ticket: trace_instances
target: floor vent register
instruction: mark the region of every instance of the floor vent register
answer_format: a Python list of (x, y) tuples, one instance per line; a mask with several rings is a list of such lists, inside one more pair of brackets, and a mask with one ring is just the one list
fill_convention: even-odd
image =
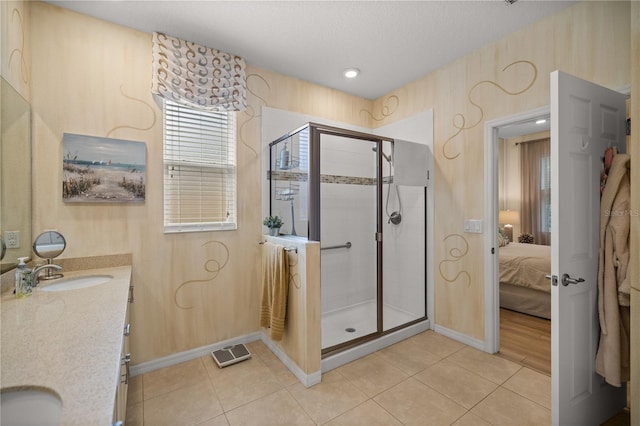
[(251, 354), (245, 346), (244, 344), (236, 344), (238, 345), (224, 347), (223, 349), (217, 350), (212, 352), (212, 355), (217, 365), (221, 368), (243, 361), (250, 358)]

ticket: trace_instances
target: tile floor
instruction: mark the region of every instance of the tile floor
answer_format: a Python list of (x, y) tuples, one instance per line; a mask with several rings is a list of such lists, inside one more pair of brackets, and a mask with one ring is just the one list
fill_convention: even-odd
[(221, 369), (207, 356), (132, 378), (129, 387), (126, 426), (149, 425), (211, 426), (218, 425), (518, 425), (550, 425), (550, 377), (500, 357), (484, 353), (431, 331), (427, 331), (375, 353), (324, 374), (320, 384), (307, 389), (293, 376), (262, 342), (254, 342), (247, 345), (252, 353), (250, 360)]

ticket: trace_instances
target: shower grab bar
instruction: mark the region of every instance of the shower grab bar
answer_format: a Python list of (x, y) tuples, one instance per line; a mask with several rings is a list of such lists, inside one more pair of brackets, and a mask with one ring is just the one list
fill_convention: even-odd
[(327, 250), (343, 248), (347, 248), (347, 249), (351, 248), (352, 244), (351, 242), (347, 242), (343, 245), (338, 245), (323, 247), (320, 248), (320, 250)]

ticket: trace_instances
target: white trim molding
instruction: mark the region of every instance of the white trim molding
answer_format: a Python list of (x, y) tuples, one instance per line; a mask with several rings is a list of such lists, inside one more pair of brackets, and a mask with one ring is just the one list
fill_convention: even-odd
[(485, 351), (485, 345), (484, 341), (477, 339), (461, 333), (457, 331), (449, 329), (445, 327), (439, 325), (435, 325), (434, 330), (436, 332), (459, 342), (477, 349)]
[(159, 369), (172, 366), (184, 362), (208, 355), (212, 352), (223, 348), (229, 346), (240, 344), (244, 344), (260, 340), (260, 332), (253, 333), (205, 346), (174, 354), (164, 357), (131, 366), (131, 376), (133, 377), (141, 374), (145, 374)]
[(321, 362), (321, 370), (324, 373), (360, 358), (392, 345), (417, 334), (431, 329), (430, 320), (426, 320), (399, 330), (382, 336), (374, 340), (367, 342), (355, 347), (325, 358)]
[(478, 348), (489, 353), (497, 353), (500, 347), (499, 336), (500, 319), (499, 312), (499, 279), (496, 237), (498, 230), (498, 167), (497, 134), (498, 128), (506, 125), (530, 120), (537, 117), (550, 114), (550, 106), (544, 106), (535, 109), (484, 122), (484, 206), (485, 230), (483, 246), (484, 250), (484, 301), (485, 311), (484, 315), (485, 321), (484, 340)]
[(320, 370), (310, 373), (306, 373), (292, 360), (282, 351), (280, 347), (273, 342), (265, 333), (260, 333), (262, 342), (268, 347), (291, 372), (306, 388), (310, 387), (321, 382), (321, 372)]

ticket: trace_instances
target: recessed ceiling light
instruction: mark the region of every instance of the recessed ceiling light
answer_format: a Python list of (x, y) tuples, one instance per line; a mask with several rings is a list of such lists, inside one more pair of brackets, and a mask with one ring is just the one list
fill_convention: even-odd
[(344, 76), (348, 78), (355, 78), (359, 73), (360, 72), (359, 69), (355, 68), (349, 68), (344, 71)]
[(546, 123), (546, 119), (540, 119), (535, 122), (537, 124), (542, 124)]

